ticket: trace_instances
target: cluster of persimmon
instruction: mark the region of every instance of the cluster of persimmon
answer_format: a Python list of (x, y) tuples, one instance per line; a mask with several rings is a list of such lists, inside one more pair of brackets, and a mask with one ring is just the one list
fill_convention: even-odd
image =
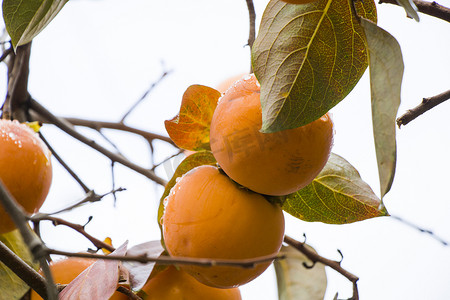
[[(0, 179), (4, 185), (16, 201), (27, 213), (32, 214), (38, 211), (43, 204), (48, 194), (52, 179), (51, 153), (45, 144), (40, 138), (38, 134), (30, 127), (17, 121), (13, 121), (2, 119), (0, 122)], [(0, 234), (6, 233), (16, 228), (12, 220), (1, 204), (0, 206)]]
[[(173, 257), (205, 258), (213, 260), (243, 260), (275, 256), (281, 248), (285, 228), (284, 217), (280, 204), (270, 202), (268, 196), (281, 196), (294, 193), (312, 182), (325, 165), (329, 157), (333, 141), (333, 123), (328, 113), (311, 123), (297, 128), (271, 133), (261, 133), (262, 119), (259, 82), (252, 73), (245, 76), (230, 86), (222, 95), (212, 117), (210, 128), (210, 144), (212, 152), (217, 162), (217, 166), (203, 165), (194, 168), (179, 178), (164, 202), (164, 214), (162, 220), (164, 242), (167, 252)], [(248, 268), (233, 265), (217, 266), (179, 265), (180, 269), (207, 286), (222, 289), (232, 289), (247, 283), (259, 276), (271, 264), (270, 260)]]

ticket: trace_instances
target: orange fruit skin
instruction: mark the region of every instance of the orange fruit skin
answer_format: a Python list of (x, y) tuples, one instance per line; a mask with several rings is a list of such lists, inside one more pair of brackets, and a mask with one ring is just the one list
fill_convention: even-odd
[(184, 271), (178, 270), (175, 267), (171, 266), (166, 269), (147, 282), (142, 289), (147, 295), (144, 299), (147, 300), (177, 300), (181, 299), (186, 300), (214, 299), (215, 300), (241, 300), (241, 295), (238, 288), (226, 289), (221, 289), (210, 287), (199, 282)]
[[(166, 200), (165, 212), (163, 218), (163, 236), (168, 253), (173, 256), (196, 258), (223, 259), (247, 259), (279, 253), (284, 233), (284, 218), (281, 208), (268, 202), (263, 196), (247, 190), (239, 186), (215, 167), (203, 165), (193, 169), (184, 175), (172, 189)], [(180, 265), (181, 269), (187, 272), (202, 283), (213, 287), (224, 288), (236, 287), (249, 282), (260, 275), (272, 262), (259, 263), (255, 268), (246, 269), (233, 266), (217, 266), (211, 267), (188, 265)]]
[(237, 75), (236, 75), (226, 79), (216, 86), (216, 90), (217, 90), (222, 93), (225, 93), (234, 83), (242, 78), (247, 75), (249, 74), (247, 73), (242, 73)]
[[(0, 120), (0, 178), (6, 187), (18, 203), (23, 207), (25, 211), (31, 214), (37, 212), (42, 205), (48, 193), (52, 179), (51, 153), (43, 142), (35, 132), (27, 126), (16, 121)], [(2, 206), (0, 206), (0, 234), (8, 232), (15, 229), (15, 225)]]
[[(70, 257), (71, 258), (64, 259), (50, 263), (50, 269), (55, 283), (64, 284), (68, 284), (75, 279), (78, 275), (95, 262), (95, 260), (93, 259)], [(129, 298), (127, 296), (121, 293), (116, 291), (108, 300), (126, 300)], [(43, 300), (33, 289), (31, 292), (31, 300)]]
[(270, 133), (261, 133), (262, 120), (259, 87), (256, 77), (252, 74), (233, 85), (220, 99), (212, 119), (210, 130), (211, 148), (214, 156), (227, 175), (240, 184), (258, 193), (277, 196), (286, 195), (297, 191), (307, 185), (315, 178), (325, 165), (329, 157), (333, 142), (333, 123), (328, 113), (316, 120), (304, 126), (293, 129)]

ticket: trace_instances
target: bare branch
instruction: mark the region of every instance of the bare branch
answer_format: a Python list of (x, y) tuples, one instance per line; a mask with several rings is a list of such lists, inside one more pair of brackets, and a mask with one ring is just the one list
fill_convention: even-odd
[(151, 84), (151, 85), (148, 90), (144, 93), (138, 101), (132, 105), (130, 109), (126, 112), (120, 121), (120, 123), (124, 123), (125, 120), (130, 113), (140, 104), (155, 87), (172, 71), (170, 70), (168, 71), (164, 71), (160, 78), (155, 82)]
[(133, 256), (103, 255), (86, 253), (75, 253), (51, 249), (47, 249), (48, 254), (76, 257), (100, 259), (110, 260), (131, 261), (143, 263), (154, 262), (163, 265), (186, 265), (209, 266), (232, 266), (244, 268), (253, 268), (259, 264), (271, 261), (275, 259), (284, 259), (285, 255), (281, 253), (279, 254), (275, 254), (248, 259), (216, 259), (198, 258), (176, 257), (165, 256), (151, 257), (145, 255)]
[(333, 269), (345, 277), (352, 282), (353, 286), (353, 295), (352, 300), (358, 300), (359, 296), (357, 286), (357, 282), (359, 278), (346, 270), (341, 266), (341, 261), (334, 261), (323, 257), (311, 250), (306, 247), (304, 242), (300, 242), (288, 236), (285, 235), (284, 242), (294, 247), (299, 251), (304, 254), (307, 258), (311, 260), (313, 264), (319, 262)]
[(410, 109), (400, 117), (397, 119), (397, 123), (398, 127), (400, 127), (407, 124), (413, 120), (427, 111), (444, 102), (450, 98), (450, 90), (447, 91), (432, 97), (427, 98), (423, 98), (422, 102), (414, 108)]
[(81, 126), (90, 128), (95, 130), (106, 129), (111, 129), (123, 131), (128, 132), (139, 135), (143, 137), (148, 140), (153, 140), (157, 139), (168, 143), (176, 147), (174, 143), (169, 137), (149, 132), (132, 127), (126, 125), (122, 123), (101, 121), (90, 120), (75, 118), (62, 118), (71, 124), (75, 126)]
[(40, 131), (39, 135), (42, 141), (44, 142), (51, 152), (53, 157), (57, 158), (56, 159), (64, 168), (74, 179), (81, 187), (84, 191), (86, 193), (87, 193), (92, 190), (90, 189), (89, 189), (74, 171), (67, 165), (52, 147), (44, 137)]
[(439, 242), (444, 246), (448, 246), (450, 244), (430, 230), (422, 228), (408, 221), (407, 221), (400, 217), (391, 215), (391, 218), (395, 219), (406, 225), (411, 227), (419, 231), (420, 232), (428, 234), (433, 238)]
[(29, 105), (30, 109), (39, 116), (56, 126), (74, 138), (96, 150), (110, 159), (111, 161), (118, 162), (127, 167), (143, 175), (157, 183), (163, 186), (168, 182), (158, 176), (151, 170), (142, 167), (138, 165), (133, 163), (124, 157), (113, 152), (101, 146), (94, 141), (86, 137), (75, 130), (69, 125), (67, 125), (68, 122), (57, 117), (50, 112), (44, 107), (34, 99), (30, 98)]
[(85, 198), (70, 206), (51, 213), (47, 213), (45, 214), (39, 213), (34, 216), (42, 215), (41, 214), (46, 216), (58, 214), (64, 212), (69, 211), (82, 205), (86, 203), (99, 201), (104, 197), (110, 194), (112, 194), (126, 190), (126, 189), (122, 188), (118, 188), (102, 195), (98, 195), (93, 191), (92, 190), (87, 193), (86, 194)]
[(34, 222), (39, 221), (47, 220), (52, 222), (54, 226), (63, 225), (73, 229), (78, 232), (84, 236), (96, 247), (97, 247), (97, 250), (103, 248), (111, 252), (112, 252), (116, 249), (115, 248), (94, 237), (86, 232), (85, 229), (86, 224), (84, 225), (76, 224), (57, 217), (54, 217), (46, 215), (38, 214), (38, 215), (30, 217), (29, 219)]
[[(249, 14), (249, 32), (248, 45), (250, 48), (250, 53), (251, 51), (255, 40), (256, 34), (256, 15), (254, 5), (252, 0), (246, 0), (247, 5)], [(251, 62), (250, 65), (250, 73), (253, 73), (253, 70)]]
[(46, 260), (47, 254), (47, 247), (42, 242), (30, 229), (27, 224), (27, 219), (26, 214), (20, 205), (18, 205), (3, 183), (0, 178), (0, 202), (19, 230), (25, 243), (28, 247), (36, 260), (39, 261), (42, 270), (45, 276), (47, 285), (47, 295), (49, 300), (57, 300), (57, 295), (56, 290), (53, 282), (53, 278)]
[(0, 261), (2, 262), (12, 271), (28, 285), (38, 293), (43, 298), (47, 297), (47, 290), (45, 278), (42, 276), (26, 263), (18, 256), (12, 251), (4, 244), (0, 240)]
[(142, 298), (137, 295), (131, 291), (131, 290), (121, 286), (120, 285), (117, 289), (117, 291), (127, 296), (128, 296), (129, 299), (136, 300), (142, 300)]
[(7, 58), (9, 54), (13, 53), (13, 48), (11, 47), (7, 49), (2, 53), (2, 55), (0, 57), (0, 62), (1, 62)]
[[(441, 5), (434, 1), (432, 2), (423, 1), (419, 0), (413, 0), (419, 11), (419, 12), (438, 18), (448, 22), (450, 22), (450, 9)], [(378, 4), (386, 3), (390, 4), (399, 5), (396, 0), (380, 0)]]
[(11, 58), (8, 62), (8, 89), (5, 102), (2, 107), (3, 113), (3, 118), (12, 119), (10, 118), (16, 119), (22, 122), (26, 121), (25, 110), (23, 109), (29, 97), (28, 90), (29, 60), (30, 59), (31, 43), (17, 47), (16, 54), (10, 53)]

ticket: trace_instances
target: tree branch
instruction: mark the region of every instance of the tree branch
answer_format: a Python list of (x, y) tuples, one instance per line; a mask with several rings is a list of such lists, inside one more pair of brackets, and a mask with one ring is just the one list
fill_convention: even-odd
[(321, 256), (315, 252), (307, 248), (303, 242), (300, 242), (288, 236), (285, 235), (284, 242), (295, 248), (302, 253), (315, 264), (317, 261), (333, 269), (345, 277), (353, 283), (353, 295), (352, 300), (358, 300), (359, 296), (357, 286), (357, 282), (359, 278), (353, 274), (342, 268), (340, 261), (335, 261), (325, 258)]
[(152, 83), (148, 90), (143, 94), (139, 100), (134, 103), (131, 107), (124, 115), (120, 121), (120, 123), (124, 123), (125, 120), (130, 113), (140, 104), (155, 87), (172, 71), (168, 70), (170, 71), (164, 71), (162, 75), (160, 77), (156, 82)]
[(163, 186), (165, 186), (167, 182), (163, 179), (158, 176), (152, 171), (133, 163), (124, 157), (112, 152), (96, 143), (95, 141), (88, 138), (76, 131), (71, 126), (67, 124), (68, 122), (55, 116), (39, 103), (32, 98), (30, 98), (29, 105), (30, 109), (39, 116), (56, 126), (74, 138), (96, 150), (107, 157), (112, 161), (120, 163), (125, 166), (143, 175), (157, 183)]
[(68, 122), (75, 126), (81, 126), (90, 128), (98, 131), (101, 129), (111, 129), (123, 131), (128, 132), (139, 135), (143, 137), (148, 140), (153, 140), (157, 139), (168, 143), (176, 147), (178, 147), (175, 144), (169, 137), (149, 132), (132, 127), (128, 126), (123, 123), (112, 122), (91, 120), (75, 118), (63, 118)]
[(45, 278), (42, 276), (26, 263), (3, 243), (0, 240), (0, 261), (1, 261), (22, 280), (33, 289), (43, 298), (47, 297), (47, 291)]
[[(246, 0), (248, 10), (249, 14), (249, 31), (248, 46), (250, 47), (250, 51), (251, 53), (252, 49), (255, 39), (256, 33), (256, 28), (255, 30), (256, 24), (256, 15), (254, 5), (252, 0)], [(251, 62), (250, 65), (250, 73), (253, 73), (253, 70)]]
[[(419, 12), (438, 18), (448, 22), (450, 22), (450, 9), (439, 4), (434, 1), (432, 2), (423, 1), (419, 0), (413, 0), (413, 1), (417, 7)], [(379, 3), (380, 4), (386, 3), (390, 4), (399, 5), (396, 0), (380, 0)]]
[(47, 254), (47, 248), (37, 236), (33, 234), (33, 233), (28, 226), (27, 221), (26, 214), (20, 205), (18, 205), (3, 183), (0, 178), (0, 202), (19, 230), (25, 243), (36, 260), (39, 261), (40, 265), (46, 279), (47, 287), (47, 296), (49, 300), (57, 300), (57, 295), (56, 290), (54, 285), (53, 278), (46, 260)]
[(3, 114), (2, 118), (11, 119), (16, 119), (22, 122), (26, 121), (24, 105), (27, 101), (29, 96), (28, 89), (29, 62), (31, 50), (31, 43), (18, 47), (16, 53), (10, 53), (11, 58), (8, 62), (8, 88), (6, 98), (2, 108)]
[(64, 161), (51, 146), (48, 142), (44, 137), (40, 131), (39, 135), (41, 139), (46, 145), (52, 154), (52, 156), (56, 158), (56, 159), (63, 167), (72, 177), (81, 187), (86, 194), (92, 190), (87, 187), (87, 186), (79, 177)]
[(145, 255), (133, 256), (105, 255), (85, 253), (75, 253), (51, 249), (47, 249), (47, 254), (59, 255), (72, 257), (76, 257), (100, 259), (110, 260), (129, 261), (139, 262), (142, 263), (155, 262), (162, 265), (185, 265), (208, 266), (232, 266), (244, 268), (252, 268), (261, 263), (272, 261), (275, 259), (284, 259), (285, 255), (281, 253), (264, 256), (248, 259), (215, 259), (199, 258), (177, 257), (166, 256), (152, 257)]
[(432, 97), (427, 98), (423, 98), (422, 102), (414, 108), (410, 109), (400, 117), (397, 120), (397, 124), (399, 128), (403, 125), (405, 125), (427, 111), (449, 99), (450, 99), (450, 90), (447, 91)]
[(96, 247), (97, 247), (97, 250), (103, 248), (111, 252), (112, 252), (116, 249), (110, 245), (105, 243), (89, 234), (85, 231), (85, 227), (87, 224), (83, 225), (72, 223), (63, 219), (56, 217), (46, 215), (38, 214), (38, 215), (30, 217), (29, 219), (34, 222), (39, 221), (47, 220), (52, 222), (54, 226), (63, 225), (73, 229), (78, 232), (84, 236)]

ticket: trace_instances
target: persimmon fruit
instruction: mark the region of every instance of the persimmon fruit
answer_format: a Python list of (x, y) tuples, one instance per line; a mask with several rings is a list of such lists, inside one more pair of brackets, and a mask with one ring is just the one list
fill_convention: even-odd
[[(79, 258), (73, 257), (68, 258), (55, 261), (50, 264), (50, 269), (55, 283), (64, 284), (68, 284), (73, 281), (76, 277), (95, 262), (95, 259)], [(108, 300), (126, 300), (129, 298), (124, 294), (116, 291)], [(43, 300), (33, 289), (31, 295), (31, 300)]]
[(232, 76), (219, 83), (216, 87), (216, 91), (217, 90), (222, 93), (225, 93), (228, 88), (229, 88), (236, 82), (245, 76), (249, 74), (247, 73), (240, 73), (240, 74)]
[(334, 135), (333, 123), (328, 113), (316, 120), (308, 124), (297, 128), (271, 133), (261, 133), (262, 117), (260, 99), (260, 86), (255, 76), (251, 74), (236, 83), (221, 97), (213, 115), (210, 130), (211, 149), (217, 161), (226, 174), (240, 184), (258, 193), (277, 196), (286, 195), (297, 191), (310, 183), (315, 178), (325, 165), (330, 155)]
[[(278, 253), (282, 243), (284, 232), (284, 216), (279, 205), (270, 203), (265, 197), (241, 187), (224, 174), (216, 166), (202, 165), (191, 170), (181, 177), (172, 189), (165, 201), (165, 209), (162, 222), (163, 228), (163, 235), (167, 251), (171, 256), (195, 258), (222, 259), (249, 259)], [(213, 287), (224, 288), (236, 287), (249, 282), (260, 275), (272, 263), (268, 261), (257, 265), (253, 268), (243, 268), (235, 266), (210, 266), (180, 265), (181, 269), (185, 271), (202, 283)]]
[[(51, 153), (45, 144), (33, 130), (26, 125), (22, 124), (17, 121), (4, 120), (0, 120), (0, 178), (19, 205), (23, 207), (25, 211), (31, 214), (37, 212), (42, 205), (49, 191), (52, 179)], [(0, 234), (8, 232), (15, 229), (15, 225), (2, 206), (0, 204)]]
[(241, 300), (241, 295), (238, 288), (222, 289), (211, 287), (203, 284), (199, 282), (187, 273), (181, 270), (177, 270), (174, 266), (171, 266), (158, 274), (147, 282), (142, 289), (147, 295), (142, 299), (147, 300), (177, 300), (181, 299), (188, 300), (208, 299), (221, 300)]

